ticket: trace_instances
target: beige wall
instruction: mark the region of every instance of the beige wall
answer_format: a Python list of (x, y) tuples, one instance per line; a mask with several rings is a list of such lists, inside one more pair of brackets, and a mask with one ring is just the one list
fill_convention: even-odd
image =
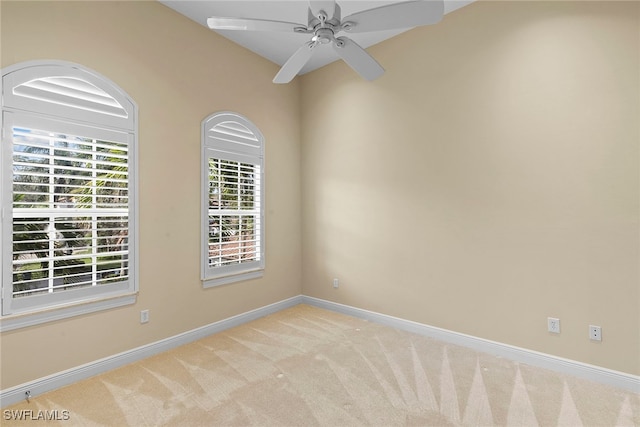
[[(640, 374), (639, 203), (640, 3), (634, 2), (479, 2), (454, 12), (437, 25), (416, 29), (369, 49), (388, 72), (374, 83), (364, 82), (342, 63), (335, 63), (302, 79), (303, 256), (303, 293), (484, 338), (634, 374)], [(547, 316), (560, 317), (563, 332), (557, 337), (546, 332)], [(603, 341), (595, 344), (586, 338), (589, 323), (602, 326)], [(331, 278), (340, 278), (340, 289), (332, 289)]]
[[(136, 305), (2, 334), (1, 368), (3, 389), (159, 340), (237, 314), (300, 294), (301, 264), (299, 158), (299, 89), (297, 84), (275, 85), (270, 82), (278, 67), (155, 2), (2, 2), (1, 57), (3, 67), (26, 60), (53, 59), (76, 62), (99, 72), (119, 84), (139, 105), (140, 291)], [(263, 279), (203, 290), (200, 281), (200, 121), (208, 115), (219, 110), (233, 110), (245, 115), (259, 127), (266, 139), (267, 268)], [(139, 311), (150, 309), (150, 324), (139, 325)]]

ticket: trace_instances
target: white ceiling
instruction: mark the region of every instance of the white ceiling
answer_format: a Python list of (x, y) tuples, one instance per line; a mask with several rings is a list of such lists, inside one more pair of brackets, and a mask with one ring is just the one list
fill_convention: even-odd
[[(200, 24), (208, 28), (206, 21), (210, 16), (253, 18), (300, 23), (306, 27), (307, 20), (308, 2), (303, 0), (160, 0), (160, 2)], [(309, 40), (311, 36), (306, 34), (271, 32), (218, 30), (216, 32), (261, 56), (281, 66), (303, 44)], [(312, 71), (339, 59), (329, 44), (318, 47), (312, 58), (300, 72), (302, 74)], [(372, 0), (338, 0), (343, 17), (360, 11), (400, 1)], [(364, 48), (368, 47), (408, 30), (400, 30), (350, 34), (351, 38)], [(446, 14), (469, 4), (475, 0), (444, 0), (444, 9)]]

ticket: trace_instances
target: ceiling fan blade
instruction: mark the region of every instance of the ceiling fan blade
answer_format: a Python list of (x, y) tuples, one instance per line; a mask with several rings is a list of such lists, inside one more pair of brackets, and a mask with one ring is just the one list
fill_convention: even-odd
[(313, 53), (316, 43), (312, 41), (309, 41), (299, 48), (287, 61), (276, 75), (273, 80), (274, 83), (288, 83), (293, 79), (309, 60)]
[(302, 32), (295, 29), (304, 29), (306, 33), (306, 25), (288, 22), (267, 20), (246, 18), (211, 17), (210, 17), (207, 20), (208, 27), (215, 30), (239, 30), (262, 31), (298, 32)]
[(319, 12), (324, 11), (327, 16), (327, 20), (333, 19), (335, 12), (336, 4), (334, 0), (310, 0), (309, 2), (311, 11), (314, 17), (314, 18), (318, 18)]
[(343, 30), (354, 33), (400, 29), (433, 24), (437, 23), (442, 19), (444, 12), (444, 4), (443, 0), (420, 0), (392, 4), (358, 12), (344, 18), (343, 21)]
[(370, 55), (360, 46), (352, 40), (346, 37), (338, 37), (336, 43), (333, 43), (333, 47), (336, 52), (347, 64), (364, 78), (369, 81), (374, 80), (384, 74), (384, 68)]

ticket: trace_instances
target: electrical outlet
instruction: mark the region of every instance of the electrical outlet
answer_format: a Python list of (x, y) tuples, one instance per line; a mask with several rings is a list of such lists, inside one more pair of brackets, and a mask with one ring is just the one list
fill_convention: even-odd
[(591, 325), (589, 327), (589, 336), (590, 340), (595, 341), (602, 341), (602, 337), (601, 326)]
[(149, 311), (147, 308), (146, 310), (142, 310), (140, 313), (140, 323), (143, 324), (149, 322)]
[(557, 318), (548, 317), (548, 330), (549, 332), (559, 334), (560, 332), (560, 320)]
[(333, 281), (333, 288), (339, 288), (339, 282), (338, 278), (334, 278)]

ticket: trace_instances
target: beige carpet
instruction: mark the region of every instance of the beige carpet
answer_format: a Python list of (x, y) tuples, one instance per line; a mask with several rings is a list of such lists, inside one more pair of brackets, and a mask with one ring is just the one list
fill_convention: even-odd
[[(306, 305), (300, 305), (253, 322), (44, 395), (5, 409), (41, 411), (58, 411), (61, 425), (152, 426), (156, 425), (247, 426), (251, 425), (290, 426), (402, 426), (497, 425), (520, 426), (640, 426), (640, 395), (480, 353), (464, 348)], [(22, 423), (8, 421), (3, 413), (2, 425), (41, 425), (45, 422), (26, 421)]]

